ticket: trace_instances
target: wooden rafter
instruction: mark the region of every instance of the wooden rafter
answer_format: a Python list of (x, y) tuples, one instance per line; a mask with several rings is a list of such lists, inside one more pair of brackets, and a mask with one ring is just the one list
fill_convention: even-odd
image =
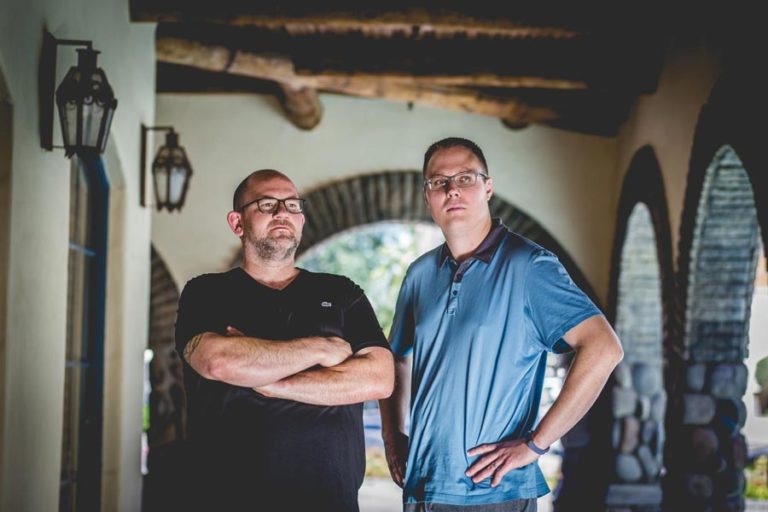
[(228, 73), (275, 81), (295, 89), (307, 88), (324, 90), (364, 97), (373, 97), (405, 102), (412, 102), (435, 107), (495, 116), (516, 125), (550, 121), (558, 118), (557, 112), (550, 108), (528, 105), (514, 97), (500, 97), (470, 89), (434, 84), (425, 79), (398, 77), (393, 78), (364, 76), (358, 77), (327, 75), (300, 75), (296, 73), (290, 60), (282, 56), (258, 54), (229, 49), (221, 46), (210, 46), (199, 42), (168, 37), (158, 39), (156, 48), (158, 62), (184, 65), (204, 70)]
[(394, 33), (406, 33), (414, 37), (429, 35), (440, 37), (451, 37), (460, 33), (468, 37), (537, 38), (559, 38), (566, 39), (580, 36), (591, 27), (591, 18), (581, 9), (574, 8), (560, 12), (522, 5), (451, 5), (449, 1), (437, 5), (433, 2), (383, 2), (355, 3), (340, 1), (313, 2), (297, 0), (270, 3), (239, 0), (227, 0), (201, 5), (191, 8), (187, 2), (178, 0), (129, 0), (132, 21), (168, 23), (210, 23), (284, 30), (291, 34), (344, 33), (356, 32), (371, 35), (390, 35)]

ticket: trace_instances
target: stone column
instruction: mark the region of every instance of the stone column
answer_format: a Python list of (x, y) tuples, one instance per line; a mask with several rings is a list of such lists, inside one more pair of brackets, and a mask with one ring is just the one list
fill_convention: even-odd
[(659, 510), (662, 500), (660, 477), (662, 472), (665, 435), (664, 422), (667, 398), (663, 385), (661, 372), (658, 366), (639, 362), (633, 364), (623, 362), (615, 369), (611, 397), (611, 409), (613, 420), (611, 440), (612, 454), (612, 469), (605, 503), (608, 510), (614, 512), (649, 512)]

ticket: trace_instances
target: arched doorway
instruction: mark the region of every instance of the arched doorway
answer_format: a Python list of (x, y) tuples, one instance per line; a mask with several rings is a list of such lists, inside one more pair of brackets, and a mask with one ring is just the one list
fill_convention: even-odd
[[(336, 233), (358, 226), (387, 220), (432, 222), (423, 200), (423, 179), (421, 171), (389, 171), (344, 179), (306, 192), (305, 196), (308, 201), (308, 213), (301, 244), (298, 251), (299, 255), (313, 245)], [(539, 244), (555, 253), (566, 268), (575, 282), (597, 303), (596, 295), (583, 274), (564, 248), (535, 220), (496, 194), (490, 201), (491, 216), (499, 218), (513, 231)]]
[(670, 233), (665, 190), (661, 171), (653, 149), (648, 146), (639, 149), (632, 160), (623, 185), (618, 214), (609, 302), (609, 316), (624, 347), (625, 358), (615, 370), (603, 397), (609, 404), (610, 445), (608, 449), (606, 506), (610, 509), (618, 508), (632, 510), (658, 510), (662, 501), (661, 479), (664, 469), (665, 426), (667, 395), (665, 388), (664, 361), (672, 357), (668, 349), (674, 288)]
[(152, 355), (148, 365), (149, 396), (145, 398), (145, 407), (149, 425), (145, 432), (148, 452), (147, 457), (147, 473), (144, 479), (143, 498), (143, 511), (147, 512), (173, 509), (178, 503), (178, 497), (188, 483), (183, 476), (186, 463), (186, 455), (184, 442), (186, 438), (186, 403), (181, 360), (175, 348), (174, 337), (174, 328), (179, 295), (179, 290), (162, 257), (152, 245), (151, 250), (151, 287), (148, 353)]
[(689, 218), (689, 237), (681, 239), (681, 283), (683, 318), (680, 349), (685, 360), (681, 385), (670, 413), (675, 426), (672, 448), (667, 451), (675, 465), (670, 464), (669, 502), (672, 507), (685, 502), (701, 508), (713, 507), (719, 510), (743, 510), (744, 474), (746, 443), (741, 431), (746, 419), (746, 408), (742, 400), (747, 384), (748, 372), (743, 362), (747, 354), (750, 312), (760, 240), (760, 231), (753, 187), (739, 154), (731, 145), (722, 145), (715, 152), (701, 179), (697, 208)]

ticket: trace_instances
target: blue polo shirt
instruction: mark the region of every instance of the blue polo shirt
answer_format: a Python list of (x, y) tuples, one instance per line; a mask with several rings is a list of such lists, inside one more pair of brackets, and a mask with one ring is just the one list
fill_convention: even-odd
[(510, 471), (494, 489), (489, 478), (477, 484), (463, 474), (477, 458), (468, 456), (467, 450), (482, 444), (520, 438), (535, 426), (546, 367), (547, 352), (569, 350), (561, 336), (580, 322), (601, 312), (574, 283), (558, 260), (551, 252), (508, 230), (495, 218), (491, 231), (472, 257), (457, 265), (445, 244), (421, 256), (410, 266), (400, 291), (390, 341), (393, 352), (401, 356), (413, 354), (412, 386), (409, 448), (404, 495), (406, 504), (421, 501), (460, 505), (486, 504), (542, 496), (549, 490), (537, 463)]

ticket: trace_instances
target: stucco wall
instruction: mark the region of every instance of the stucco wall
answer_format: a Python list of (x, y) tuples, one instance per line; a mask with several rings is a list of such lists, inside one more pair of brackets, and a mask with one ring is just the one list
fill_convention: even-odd
[(230, 232), (224, 217), (231, 206), (231, 195), (238, 182), (253, 169), (273, 167), (288, 173), (303, 192), (329, 181), (360, 174), (387, 170), (420, 169), (423, 153), (430, 143), (445, 136), (458, 135), (473, 139), (484, 149), (495, 185), (495, 193), (526, 212), (548, 229), (573, 257), (603, 300), (607, 289), (614, 214), (616, 145), (615, 140), (536, 126), (513, 132), (493, 118), (415, 106), (411, 111), (404, 104), (321, 94), (325, 114), (319, 126), (310, 132), (300, 131), (284, 118), (277, 103), (269, 97), (254, 95), (218, 95), (160, 94), (157, 101), (157, 124), (176, 126), (195, 171), (182, 214), (154, 213), (152, 240), (180, 286), (196, 274), (223, 269), (237, 251), (239, 242)]
[[(105, 510), (139, 510), (141, 493), (140, 457), (142, 351), (146, 347), (149, 267), (149, 212), (138, 205), (139, 124), (154, 119), (154, 25), (129, 24), (128, 2), (120, 0), (0, 0), (0, 63), (13, 103), (12, 190), (10, 212), (10, 248), (7, 267), (8, 298), (5, 340), (6, 366), (4, 390), (2, 476), (0, 484), (0, 510), (54, 510), (58, 508), (61, 455), (65, 346), (70, 163), (59, 149), (50, 153), (40, 149), (38, 131), (38, 62), (44, 25), (58, 38), (93, 40), (95, 48), (102, 51), (98, 63), (104, 68), (119, 100), (107, 162), (115, 199), (112, 203), (106, 336), (104, 471), (102, 498)], [(74, 49), (63, 47), (59, 50), (58, 82), (75, 59)]]

